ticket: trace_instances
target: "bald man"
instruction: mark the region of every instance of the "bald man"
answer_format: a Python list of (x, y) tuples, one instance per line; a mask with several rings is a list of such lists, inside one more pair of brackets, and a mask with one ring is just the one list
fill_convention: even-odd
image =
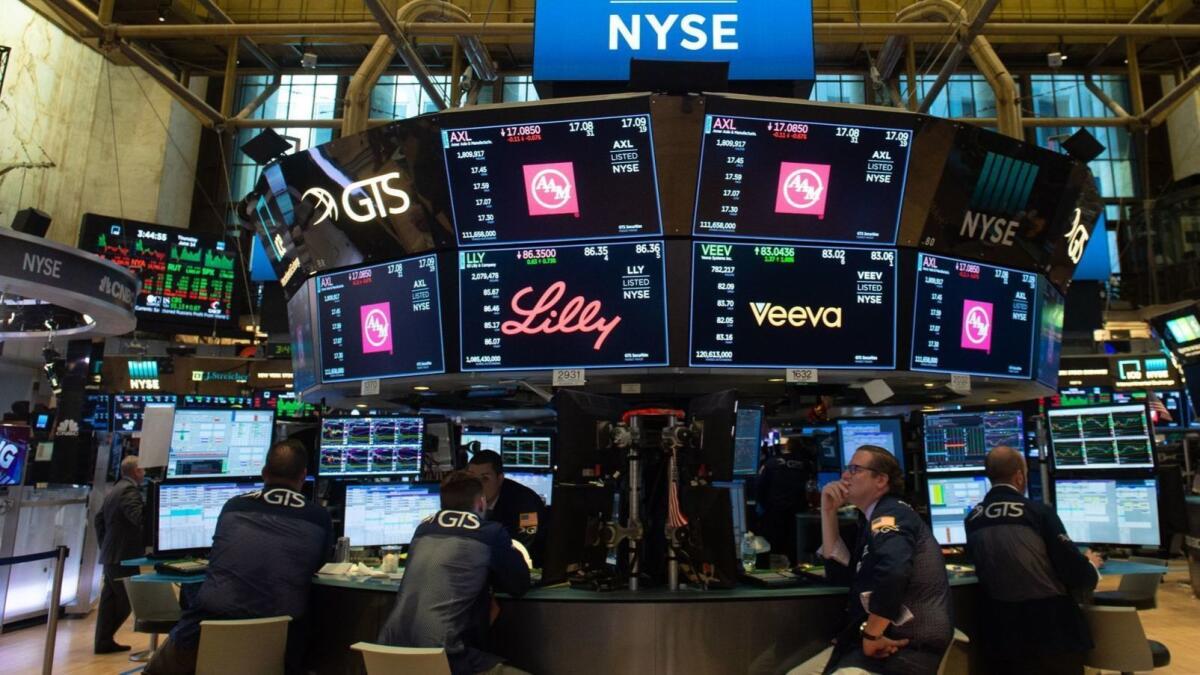
[(123, 579), (139, 573), (139, 567), (121, 565), (123, 560), (143, 557), (145, 553), (143, 534), (143, 500), (139, 488), (145, 475), (137, 456), (127, 456), (120, 463), (121, 478), (111, 487), (95, 517), (94, 523), (100, 548), (99, 561), (103, 566), (103, 578), (94, 637), (94, 653), (101, 654), (130, 650), (129, 646), (115, 643), (114, 634), (132, 613)]
[(1084, 654), (1094, 645), (1076, 598), (1095, 588), (1099, 578), (1100, 556), (1089, 550), (1083, 554), (1069, 538), (1057, 513), (1046, 505), (1024, 497), (1029, 474), (1021, 452), (1001, 445), (989, 452), (984, 463), (991, 488), (984, 500), (971, 511), (965, 521), (968, 554), (973, 561), (984, 592), (978, 640), (983, 651), (985, 671), (994, 675), (1082, 674)]

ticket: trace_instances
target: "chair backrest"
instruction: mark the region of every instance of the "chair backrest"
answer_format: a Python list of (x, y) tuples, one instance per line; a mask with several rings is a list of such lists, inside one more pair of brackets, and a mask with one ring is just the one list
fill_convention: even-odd
[(405, 675), (450, 675), (449, 663), (443, 648), (412, 648), (388, 646), (364, 642), (357, 642), (350, 647), (362, 653), (366, 669), (368, 675), (391, 675), (395, 673), (405, 673)]
[(1086, 605), (1082, 607), (1095, 647), (1086, 654), (1085, 665), (1092, 668), (1127, 672), (1152, 670), (1154, 666), (1152, 654), (1136, 609), (1128, 607)]
[(133, 615), (136, 620), (161, 622), (178, 621), (181, 616), (181, 609), (172, 584), (144, 581), (135, 581), (133, 577), (128, 577), (123, 579)]
[[(1157, 590), (1162, 581), (1162, 574), (1127, 574), (1122, 576), (1118, 586), (1119, 590), (1136, 594), (1140, 597), (1156, 597)], [(1161, 559), (1131, 556), (1128, 561), (1132, 562), (1163, 567), (1165, 573), (1166, 561)]]
[(195, 675), (225, 675), (229, 673), (253, 673), (257, 675), (281, 675), (284, 670), (288, 623), (293, 619), (289, 616), (254, 619), (218, 621), (214, 620), (200, 621), (201, 631)]
[(965, 646), (970, 643), (969, 637), (959, 629), (955, 628), (953, 638), (944, 653), (936, 675), (965, 675), (969, 672), (968, 663), (969, 655)]

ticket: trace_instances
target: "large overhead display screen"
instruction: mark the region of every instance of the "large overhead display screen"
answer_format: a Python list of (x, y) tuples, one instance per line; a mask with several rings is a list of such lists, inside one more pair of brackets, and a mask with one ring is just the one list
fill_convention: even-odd
[(470, 251), (459, 251), (460, 323), (462, 371), (666, 365), (667, 359), (666, 305), (664, 287), (663, 242), (649, 242)]
[(692, 366), (884, 368), (895, 368), (896, 252), (892, 249), (830, 248), (733, 243), (694, 242), (690, 359)]
[(1016, 378), (1030, 378), (1035, 321), (1035, 302), (1037, 295), (1037, 275), (956, 259), (919, 253), (914, 310), (911, 370), (964, 373)]
[[(442, 139), (454, 217), (460, 246), (661, 234), (661, 225), (649, 109), (642, 99), (636, 101), (643, 112), (622, 115), (547, 119), (550, 110), (532, 111), (527, 122), (442, 129)], [(453, 125), (453, 114), (443, 121)]]
[(322, 381), (326, 383), (444, 372), (440, 305), (436, 257), (432, 255), (320, 276), (317, 281), (317, 299)]
[[(803, 116), (801, 108), (785, 119), (714, 114), (705, 117), (694, 223), (694, 234), (830, 242), (895, 243), (913, 134), (913, 129), (818, 122)], [(719, 100), (709, 110), (720, 110)]]

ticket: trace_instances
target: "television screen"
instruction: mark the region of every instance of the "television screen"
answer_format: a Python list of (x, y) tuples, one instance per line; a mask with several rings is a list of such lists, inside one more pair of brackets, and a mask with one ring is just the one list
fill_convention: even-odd
[(1062, 349), (1063, 325), (1065, 314), (1065, 297), (1043, 277), (1039, 277), (1039, 284), (1042, 290), (1039, 306), (1039, 319), (1035, 360), (1035, 376), (1037, 381), (1051, 388), (1057, 388), (1061, 361)]
[(637, 242), (513, 249), (459, 251), (460, 332), (462, 371), (592, 368), (667, 365), (665, 275), (662, 241)]
[(552, 468), (551, 447), (551, 438), (547, 436), (528, 436), (504, 435), (501, 439), (500, 452), (505, 469), (512, 468), (523, 468), (546, 469)]
[(393, 483), (389, 484), (363, 484), (347, 486), (343, 533), (349, 540), (351, 546), (407, 545), (411, 542), (416, 529), (425, 518), (437, 514), (440, 509), (440, 497), (435, 487)]
[(0, 486), (15, 485), (21, 485), (23, 478), (23, 471), (30, 439), (30, 428), (23, 426), (5, 425), (0, 427)]
[(1189, 362), (1200, 358), (1200, 305), (1193, 304), (1155, 318), (1152, 323), (1168, 349), (1172, 352), (1181, 360)]
[(506, 467), (504, 478), (507, 480), (512, 480), (529, 488), (539, 495), (547, 506), (551, 505), (553, 478), (553, 474), (517, 471), (508, 471)]
[(273, 438), (274, 411), (227, 409), (177, 409), (174, 416), (167, 467), (167, 477), (232, 477), (260, 475)]
[(968, 470), (983, 470), (986, 454), (995, 447), (1004, 446), (1023, 452), (1024, 427), (1022, 413), (1017, 410), (998, 410), (970, 413), (927, 414), (924, 418), (924, 442), (926, 465), (928, 472)]
[[(461, 436), (461, 445), (466, 446), (473, 442), (478, 442), (480, 445), (480, 450), (490, 450), (499, 454), (501, 451), (501, 446), (502, 436), (498, 434), (484, 433), (463, 433)], [(468, 451), (467, 461), (469, 461), (473, 455), (472, 451)]]
[(895, 367), (896, 270), (894, 249), (825, 248), (734, 243), (694, 242), (690, 350), (691, 366), (744, 367), (813, 367), (890, 369)]
[(1057, 479), (1055, 483), (1055, 508), (1070, 538), (1080, 543), (1134, 546), (1159, 546), (1161, 542), (1158, 503), (1158, 483), (1156, 479), (1105, 479), (1071, 480)]
[(1048, 410), (1049, 429), (1055, 465), (1058, 470), (1080, 470), (1154, 467), (1153, 435), (1145, 404), (1122, 405), (1079, 407)]
[(811, 426), (805, 426), (785, 431), (783, 442), (795, 436), (812, 439), (818, 446), (817, 460), (820, 471), (836, 472), (839, 476), (842, 469), (842, 462), (840, 446), (837, 441), (837, 426), (831, 422), (829, 425)]
[(763, 408), (743, 406), (738, 409), (737, 413), (734, 436), (733, 476), (754, 476), (758, 473), (763, 421)]
[(966, 543), (965, 519), (973, 507), (983, 501), (990, 487), (989, 481), (983, 476), (969, 476), (965, 477), (929, 477), (928, 484), (931, 528), (936, 540), (943, 546), (962, 545)]
[(85, 394), (80, 420), (83, 427), (96, 431), (112, 431), (111, 395), (107, 394)]
[(262, 488), (262, 482), (174, 482), (158, 484), (157, 511), (154, 520), (154, 548), (156, 553), (183, 553), (210, 548), (219, 516), (226, 502), (231, 498)]
[(1147, 391), (1121, 391), (1113, 392), (1111, 403), (1120, 404), (1148, 404), (1154, 429), (1171, 429), (1183, 427), (1188, 425), (1186, 399), (1183, 390), (1155, 390), (1154, 394), (1171, 417), (1171, 421), (1167, 421), (1165, 417), (1150, 403)]
[(794, 241), (840, 242), (890, 245), (895, 243), (914, 132), (913, 117), (877, 112), (857, 115), (878, 120), (877, 124), (829, 120), (827, 111), (808, 105), (741, 101), (713, 96), (707, 104), (702, 137), (693, 231), (694, 235), (733, 236)]
[(113, 430), (121, 432), (136, 432), (141, 431), (144, 412), (147, 404), (157, 404), (174, 405), (177, 397), (173, 394), (115, 394), (112, 398), (112, 410)]
[(274, 407), (276, 418), (282, 420), (304, 420), (317, 418), (320, 414), (320, 407), (303, 401), (293, 392), (265, 392), (273, 395), (268, 398), (274, 399)]
[(914, 310), (911, 369), (915, 371), (952, 372), (1011, 378), (1031, 378), (1038, 275), (949, 258), (919, 253)]
[(895, 418), (845, 418), (837, 420), (839, 438), (842, 450), (842, 467), (847, 466), (857, 449), (864, 445), (872, 445), (883, 448), (895, 456), (901, 468), (905, 466), (903, 455), (903, 445), (900, 420)]
[(186, 394), (178, 402), (177, 407), (181, 409), (210, 409), (223, 408), (244, 410), (259, 409), (268, 409), (272, 407), (259, 395), (253, 396), (198, 395)]
[(358, 475), (416, 475), (420, 473), (424, 431), (424, 420), (419, 417), (361, 417), (326, 418), (322, 420), (320, 446), (320, 476), (327, 477)]
[(134, 310), (145, 317), (160, 321), (229, 324), (235, 319), (236, 303), (240, 297), (240, 268), (236, 252), (227, 248), (225, 241), (215, 236), (197, 234), (187, 230), (85, 213), (80, 234), (80, 248), (109, 260), (138, 274), (143, 282)]
[(495, 124), (495, 114), (460, 113), (443, 114), (441, 137), (459, 246), (502, 243), (547, 242), (627, 236), (659, 235), (662, 231), (648, 98), (640, 97), (596, 105), (613, 112), (578, 110), (569, 114), (561, 103), (519, 109), (522, 118)]
[(445, 372), (442, 338), (441, 311), (436, 256), (432, 255), (323, 275), (317, 278), (317, 307), (322, 381), (326, 383)]
[(1113, 393), (1108, 389), (1101, 387), (1067, 387), (1059, 390), (1058, 394), (1050, 399), (1052, 407), (1073, 407), (1093, 405), (1106, 405), (1114, 402)]
[(303, 392), (317, 384), (319, 366), (314, 349), (317, 340), (315, 327), (313, 323), (313, 314), (315, 279), (308, 279), (288, 301), (287, 307), (294, 391)]

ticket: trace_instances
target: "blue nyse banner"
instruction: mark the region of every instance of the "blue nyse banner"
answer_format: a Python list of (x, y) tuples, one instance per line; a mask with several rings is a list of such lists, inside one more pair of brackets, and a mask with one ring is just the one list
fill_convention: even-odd
[(802, 80), (814, 78), (812, 0), (538, 0), (536, 4), (534, 46), (534, 79), (541, 81), (584, 80), (628, 80), (631, 58), (691, 61), (730, 62), (730, 80)]

